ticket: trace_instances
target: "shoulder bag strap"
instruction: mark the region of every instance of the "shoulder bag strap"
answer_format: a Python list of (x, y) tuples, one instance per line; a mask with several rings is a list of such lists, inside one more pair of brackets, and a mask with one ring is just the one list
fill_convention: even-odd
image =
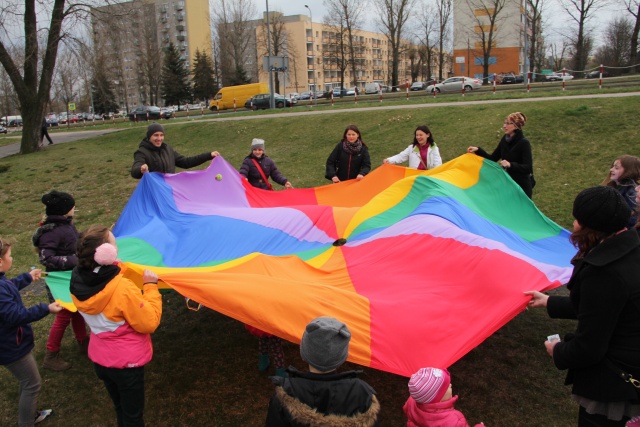
[(251, 159), (252, 161), (255, 165), (258, 171), (269, 189), (273, 191), (273, 187), (272, 186), (268, 180), (261, 166), (257, 161), (256, 159), (252, 158)]

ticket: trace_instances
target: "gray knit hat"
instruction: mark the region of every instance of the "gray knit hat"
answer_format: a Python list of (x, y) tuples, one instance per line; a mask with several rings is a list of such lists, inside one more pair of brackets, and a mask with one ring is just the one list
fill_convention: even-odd
[(147, 138), (149, 138), (154, 134), (158, 132), (160, 132), (164, 133), (164, 129), (162, 125), (159, 124), (154, 122), (155, 123), (150, 124), (147, 129)]
[(322, 372), (326, 372), (334, 370), (344, 363), (347, 359), (351, 334), (348, 328), (345, 324), (334, 318), (330, 317), (318, 317), (312, 321), (307, 325), (300, 344), (300, 353), (303, 360), (316, 369)]
[(631, 215), (631, 210), (619, 192), (612, 187), (606, 186), (599, 186), (586, 189), (579, 193), (574, 202), (573, 207), (573, 215), (580, 225), (600, 232), (611, 233), (621, 230), (627, 226)]
[(255, 138), (252, 140), (251, 149), (251, 150), (256, 149), (256, 148), (264, 150), (265, 145), (265, 141), (263, 139)]

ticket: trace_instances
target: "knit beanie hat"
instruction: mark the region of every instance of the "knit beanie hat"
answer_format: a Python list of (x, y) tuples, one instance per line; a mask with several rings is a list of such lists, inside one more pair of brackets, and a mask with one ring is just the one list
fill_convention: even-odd
[(256, 149), (260, 149), (264, 150), (265, 145), (265, 141), (263, 139), (255, 138), (252, 141), (251, 146), (251, 150)]
[(422, 368), (410, 377), (408, 387), (410, 394), (417, 403), (425, 403), (440, 402), (448, 389), (450, 382), (450, 375), (448, 371), (435, 368)]
[(347, 358), (351, 334), (348, 328), (345, 324), (334, 318), (330, 317), (318, 317), (310, 322), (307, 326), (303, 334), (300, 346), (300, 353), (303, 360), (316, 369), (322, 372), (326, 372), (334, 370), (344, 363)]
[(164, 133), (164, 129), (162, 125), (159, 124), (154, 122), (155, 123), (150, 124), (147, 129), (147, 138), (149, 138), (154, 134), (158, 132), (160, 132)]
[(70, 194), (53, 190), (49, 193), (43, 195), (41, 199), (42, 203), (46, 205), (46, 215), (64, 215), (68, 213), (75, 205), (75, 200)]
[(522, 129), (522, 128), (525, 124), (527, 119), (525, 115), (523, 113), (519, 112), (514, 112), (516, 113), (512, 113), (507, 116), (506, 121), (513, 123), (518, 129)]
[(580, 225), (600, 232), (611, 233), (621, 230), (627, 226), (631, 215), (631, 210), (619, 192), (611, 186), (599, 186), (586, 189), (579, 193), (574, 202), (573, 209), (573, 215)]

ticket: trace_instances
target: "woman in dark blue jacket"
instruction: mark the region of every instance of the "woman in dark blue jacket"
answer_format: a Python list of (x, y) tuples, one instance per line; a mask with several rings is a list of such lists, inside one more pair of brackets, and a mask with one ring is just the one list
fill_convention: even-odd
[(9, 279), (4, 275), (12, 266), (11, 246), (9, 242), (0, 238), (0, 365), (4, 365), (19, 382), (20, 386), (19, 409), (19, 426), (31, 425), (42, 420), (51, 414), (52, 410), (36, 411), (36, 404), (41, 385), (41, 378), (32, 351), (34, 347), (33, 333), (30, 323), (41, 319), (50, 313), (58, 313), (63, 309), (57, 301), (48, 305), (44, 303), (28, 308), (24, 306), (19, 291), (41, 277), (41, 271), (37, 268), (28, 273), (24, 273), (13, 279)]
[(576, 332), (566, 335), (564, 341), (546, 341), (545, 346), (558, 369), (568, 370), (566, 384), (572, 384), (572, 396), (580, 406), (577, 426), (624, 426), (629, 419), (640, 415), (640, 333), (640, 239), (636, 230), (626, 230), (631, 211), (619, 192), (613, 188), (600, 186), (582, 191), (575, 200), (573, 208), (574, 230), (570, 239), (579, 250), (573, 260), (574, 271), (568, 285), (570, 296), (549, 296), (535, 291), (525, 292), (533, 297), (529, 303), (529, 307), (546, 307), (550, 317), (577, 319)]

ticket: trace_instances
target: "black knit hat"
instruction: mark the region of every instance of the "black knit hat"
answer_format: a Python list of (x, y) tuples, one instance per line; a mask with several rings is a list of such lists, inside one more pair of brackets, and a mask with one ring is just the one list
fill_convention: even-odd
[(627, 226), (631, 215), (631, 210), (619, 192), (612, 187), (606, 186), (599, 186), (586, 189), (579, 193), (574, 202), (573, 209), (573, 215), (580, 225), (600, 232), (611, 233), (621, 230)]
[(53, 190), (53, 191), (42, 196), (41, 202), (46, 205), (46, 215), (64, 215), (68, 213), (75, 205), (75, 200), (70, 194)]
[(147, 133), (147, 138), (149, 138), (154, 134), (158, 132), (160, 132), (164, 133), (164, 129), (162, 125), (159, 124), (154, 122), (148, 126)]

